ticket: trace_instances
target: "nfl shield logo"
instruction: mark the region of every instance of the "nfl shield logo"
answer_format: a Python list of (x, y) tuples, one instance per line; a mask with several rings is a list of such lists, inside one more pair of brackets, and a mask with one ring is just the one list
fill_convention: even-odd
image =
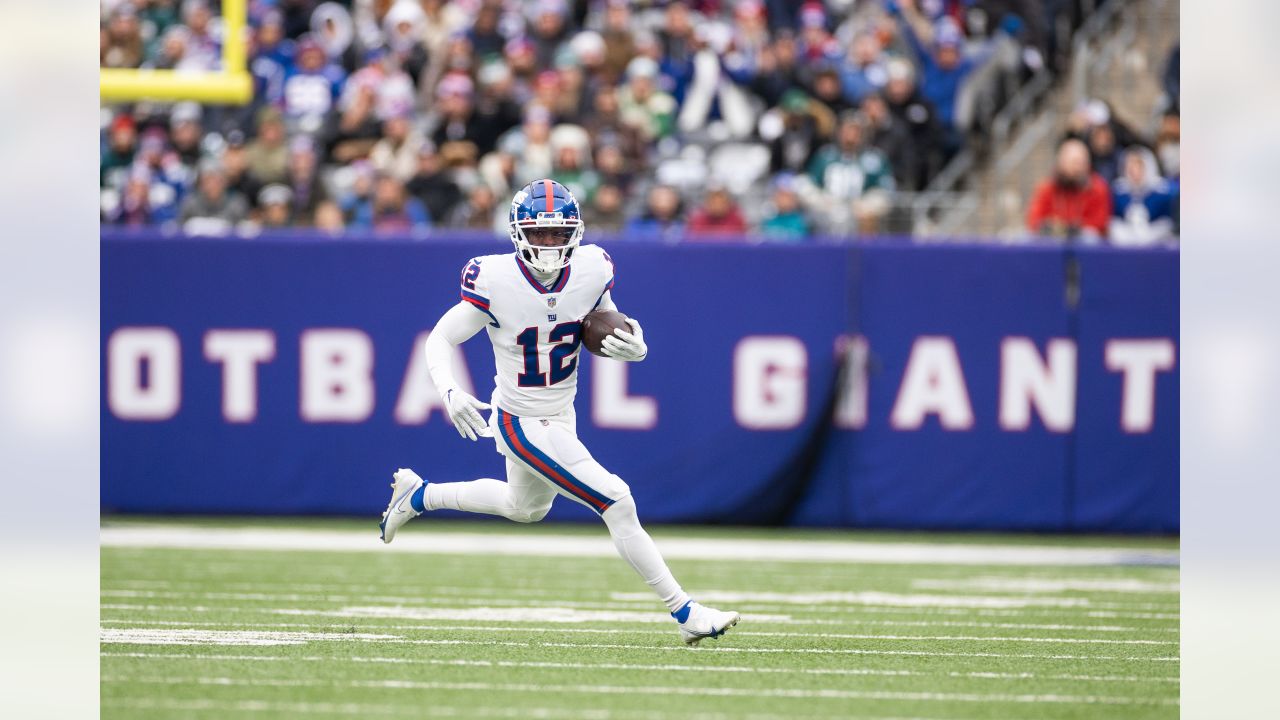
[(557, 303), (557, 297), (551, 297), (547, 299), (547, 304), (549, 308), (554, 308)]

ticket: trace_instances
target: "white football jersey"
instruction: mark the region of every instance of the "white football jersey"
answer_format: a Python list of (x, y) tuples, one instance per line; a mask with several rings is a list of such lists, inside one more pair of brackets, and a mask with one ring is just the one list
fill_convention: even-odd
[(576, 394), (578, 357), (581, 344), (581, 319), (595, 308), (614, 283), (614, 270), (611, 258), (599, 245), (580, 245), (550, 288), (544, 287), (514, 253), (473, 258), (462, 270), (461, 299), (489, 316), (488, 334), (494, 351), (496, 371), (494, 403), (517, 417), (553, 416), (570, 409)]

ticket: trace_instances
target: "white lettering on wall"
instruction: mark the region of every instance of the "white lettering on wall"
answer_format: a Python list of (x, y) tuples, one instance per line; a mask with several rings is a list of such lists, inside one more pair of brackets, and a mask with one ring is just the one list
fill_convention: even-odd
[(1077, 346), (1071, 339), (1056, 338), (1048, 341), (1046, 358), (1043, 362), (1034, 341), (1025, 337), (1008, 337), (1001, 344), (999, 423), (1003, 430), (1024, 431), (1030, 427), (1033, 407), (1048, 430), (1060, 433), (1070, 432), (1075, 424), (1075, 402), (1077, 379)]
[(1121, 339), (1109, 340), (1105, 347), (1105, 363), (1108, 370), (1122, 373), (1121, 426), (1124, 431), (1130, 433), (1146, 433), (1151, 431), (1154, 423), (1156, 373), (1173, 370), (1175, 360), (1175, 348), (1173, 342), (1166, 338), (1147, 339)]
[(949, 430), (966, 430), (972, 428), (974, 421), (973, 412), (955, 345), (951, 338), (939, 336), (920, 336), (914, 342), (891, 416), (891, 425), (898, 430), (912, 430), (920, 428), (929, 414), (936, 414), (943, 428)]
[(274, 333), (267, 330), (243, 329), (208, 330), (204, 338), (204, 357), (211, 362), (222, 364), (222, 411), (225, 421), (235, 423), (248, 423), (256, 419), (258, 407), (257, 376), (257, 365), (269, 362), (275, 358), (276, 342)]
[[(658, 408), (656, 400), (650, 396), (630, 395), (628, 391), (628, 363), (607, 358), (591, 357), (592, 395), (592, 418), (595, 425), (602, 428), (636, 430), (648, 430), (657, 426)], [(580, 362), (586, 359), (587, 353), (583, 352), (580, 358)]]
[(803, 422), (806, 406), (807, 372), (807, 352), (803, 343), (797, 338), (789, 336), (747, 336), (735, 346), (733, 365), (733, 408), (736, 421), (745, 428), (760, 430), (777, 430), (794, 428)]
[(179, 338), (172, 330), (162, 327), (121, 327), (111, 334), (107, 346), (107, 398), (110, 411), (120, 419), (158, 421), (173, 418), (181, 405), (181, 355)]
[(370, 417), (374, 409), (375, 399), (372, 373), (374, 353), (370, 338), (362, 331), (354, 329), (315, 329), (303, 332), (300, 342), (301, 355), (300, 404), (301, 417), (307, 422), (361, 422)]

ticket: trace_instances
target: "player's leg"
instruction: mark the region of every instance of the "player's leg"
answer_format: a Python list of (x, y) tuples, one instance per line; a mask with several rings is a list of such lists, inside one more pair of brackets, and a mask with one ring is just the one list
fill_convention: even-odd
[(687, 643), (695, 644), (704, 637), (717, 637), (738, 621), (738, 613), (723, 613), (694, 603), (675, 578), (652, 539), (640, 524), (635, 502), (626, 483), (597, 462), (573, 432), (571, 421), (521, 419), (500, 412), (498, 435), (510, 457), (555, 487), (557, 492), (591, 508), (603, 518), (619, 554), (654, 591), (680, 623)]
[(541, 520), (549, 510), (557, 494), (546, 482), (530, 473), (524, 468), (507, 458), (507, 482), (487, 478), (466, 482), (444, 483), (428, 483), (422, 495), (423, 510), (448, 509), (501, 516), (517, 522), (536, 522)]

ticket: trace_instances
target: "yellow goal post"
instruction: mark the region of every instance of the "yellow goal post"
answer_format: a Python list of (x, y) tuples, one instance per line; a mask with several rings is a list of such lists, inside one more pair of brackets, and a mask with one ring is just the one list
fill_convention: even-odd
[(247, 0), (222, 0), (223, 26), (222, 70), (214, 72), (194, 72), (152, 69), (128, 69), (104, 68), (100, 70), (100, 99), (104, 102), (128, 102), (142, 100), (193, 101), (209, 104), (246, 104), (252, 100), (253, 82), (247, 69), (246, 56), (245, 29), (247, 25)]

